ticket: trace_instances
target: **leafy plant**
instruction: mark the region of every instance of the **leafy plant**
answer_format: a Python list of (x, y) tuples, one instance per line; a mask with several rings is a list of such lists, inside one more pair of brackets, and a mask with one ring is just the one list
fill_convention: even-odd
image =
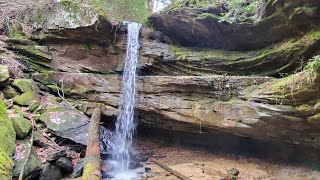
[(148, 7), (148, 1), (146, 0), (89, 0), (89, 4), (93, 5), (98, 6), (104, 10), (109, 16), (110, 19), (114, 21), (122, 21), (124, 20), (129, 21), (142, 22), (147, 18), (149, 14)]
[(221, 13), (220, 23), (221, 22), (225, 22), (232, 23), (239, 22), (256, 21), (260, 20), (264, 14), (265, 4), (265, 0), (231, 0), (227, 2), (227, 6), (228, 12), (226, 13)]

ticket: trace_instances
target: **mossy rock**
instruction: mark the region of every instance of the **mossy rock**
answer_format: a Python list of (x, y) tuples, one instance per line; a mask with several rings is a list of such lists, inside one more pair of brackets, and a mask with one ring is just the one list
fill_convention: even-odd
[(28, 114), (26, 114), (26, 113), (22, 111), (21, 107), (17, 105), (13, 105), (14, 113), (18, 116), (26, 118), (28, 118)]
[(6, 35), (11, 38), (20, 39), (25, 39), (26, 34), (23, 31), (23, 29), (21, 23), (20, 23), (16, 21), (10, 21), (10, 22), (6, 24)]
[[(34, 152), (33, 147), (32, 147), (30, 155), (27, 161), (26, 165), (24, 169), (23, 178), (25, 180), (29, 180), (33, 179), (39, 175), (41, 171), (41, 163), (36, 153)], [(25, 160), (26, 162), (28, 152), (30, 151), (29, 140), (22, 140), (18, 141), (17, 149), (20, 151), (15, 153), (20, 153), (17, 159), (16, 158), (15, 165), (13, 171), (13, 179), (18, 179), (20, 173), (23, 166), (24, 166)]]
[(39, 120), (46, 124), (47, 128), (51, 130), (53, 134), (76, 142), (85, 145), (87, 142), (87, 133), (89, 125), (89, 118), (84, 114), (76, 109), (69, 106), (61, 103), (62, 104), (56, 105), (59, 107), (52, 108), (48, 108), (45, 112), (40, 115)]
[(5, 105), (1, 98), (0, 101), (0, 150), (0, 177), (4, 179), (11, 179), (12, 175), (11, 171), (13, 166), (13, 162), (11, 157), (14, 151), (15, 147), (15, 137), (16, 137), (14, 129), (12, 123), (8, 118)]
[(40, 106), (40, 102), (39, 101), (32, 103), (29, 107), (28, 105), (28, 110), (29, 112), (33, 112)]
[(314, 114), (315, 110), (314, 112), (314, 107), (312, 105), (305, 104), (301, 105), (295, 109), (302, 114), (307, 115), (309, 115)]
[(39, 94), (36, 94), (38, 93), (31, 91), (29, 91), (24, 93), (19, 96), (17, 96), (14, 98), (13, 99), (14, 104), (16, 104), (22, 106), (29, 106), (34, 103), (38, 101), (40, 97), (39, 98)]
[(7, 66), (1, 65), (0, 66), (0, 83), (2, 83), (6, 81), (10, 78), (9, 70)]
[(50, 163), (46, 163), (43, 167), (43, 170), (42, 171), (39, 179), (42, 180), (50, 180), (61, 179), (62, 173), (59, 167), (56, 166)]
[(318, 102), (314, 105), (314, 110), (318, 112), (320, 112), (320, 101)]
[(19, 91), (23, 93), (30, 91), (32, 91), (36, 89), (33, 84), (33, 81), (30, 79), (14, 79), (13, 83), (12, 81), (12, 86), (16, 87), (18, 90)]
[(45, 123), (49, 129), (53, 130), (54, 131), (61, 132), (69, 129), (76, 128), (80, 126), (82, 126), (88, 123), (88, 118), (82, 113), (76, 109), (75, 108), (61, 107), (58, 107), (54, 108), (47, 109), (47, 111), (40, 116), (39, 120)]
[(317, 114), (308, 118), (307, 121), (312, 124), (316, 125), (320, 125), (320, 113)]
[(22, 139), (23, 139), (27, 136), (30, 131), (32, 127), (32, 124), (26, 119), (22, 117), (14, 117), (12, 118), (14, 129), (15, 129), (17, 138)]
[(3, 92), (5, 98), (10, 99), (18, 95), (17, 91), (11, 86), (9, 85), (5, 87), (2, 92)]
[[(71, 1), (62, 1), (62, 2), (55, 4), (51, 13), (46, 16), (48, 16), (47, 21), (47, 29), (59, 29), (59, 27), (61, 27), (69, 29), (73, 29), (81, 27), (85, 27), (93, 25), (96, 21), (98, 21), (100, 16), (105, 18), (104, 14), (102, 14), (94, 8), (89, 6), (77, 3), (75, 3)], [(63, 17), (65, 18), (60, 18)]]

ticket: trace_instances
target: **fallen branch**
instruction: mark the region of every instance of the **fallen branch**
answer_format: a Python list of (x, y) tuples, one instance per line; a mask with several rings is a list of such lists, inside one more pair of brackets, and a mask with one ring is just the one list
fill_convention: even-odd
[(100, 134), (100, 126), (101, 110), (97, 107), (93, 112), (91, 119), (88, 133), (87, 146), (84, 170), (82, 178), (84, 180), (101, 180), (101, 176), (100, 151), (100, 140), (99, 136)]
[(190, 180), (190, 178), (185, 176), (178, 172), (172, 169), (166, 165), (159, 161), (153, 158), (150, 158), (150, 160), (160, 167), (164, 169), (169, 172), (170, 172), (177, 177), (182, 180)]
[[(71, 108), (74, 108), (78, 106), (79, 105), (75, 103), (75, 104), (73, 107), (65, 97), (64, 90), (63, 79), (62, 77), (61, 84), (61, 89), (54, 81), (53, 83), (56, 87), (57, 91), (57, 93), (61, 99), (67, 103)], [(60, 88), (62, 93), (62, 94), (61, 96), (60, 92)]]

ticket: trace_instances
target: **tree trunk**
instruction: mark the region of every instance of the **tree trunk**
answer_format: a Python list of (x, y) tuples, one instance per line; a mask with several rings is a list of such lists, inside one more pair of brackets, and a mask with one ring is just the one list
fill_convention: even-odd
[(88, 134), (87, 147), (85, 162), (83, 177), (82, 179), (85, 180), (99, 180), (101, 179), (100, 150), (100, 140), (99, 136), (100, 132), (100, 124), (101, 110), (98, 108), (96, 108), (93, 113), (92, 116), (91, 120)]

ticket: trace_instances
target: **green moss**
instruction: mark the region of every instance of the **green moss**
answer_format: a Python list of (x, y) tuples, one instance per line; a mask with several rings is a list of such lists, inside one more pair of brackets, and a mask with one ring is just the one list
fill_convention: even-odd
[(303, 7), (299, 7), (295, 8), (290, 18), (296, 14), (300, 14), (302, 13), (306, 14), (306, 15), (311, 17), (314, 16), (317, 11), (318, 7), (314, 7), (302, 6)]
[(14, 151), (15, 145), (15, 132), (12, 123), (8, 118), (5, 105), (1, 98), (0, 101), (0, 150), (0, 177), (4, 178), (5, 179), (11, 179), (12, 175), (11, 170), (13, 166), (13, 162), (11, 158), (12, 155)]
[(312, 116), (307, 119), (308, 122), (315, 125), (320, 125), (320, 113), (316, 113), (318, 114)]
[(28, 57), (32, 59), (44, 61), (42, 62), (50, 62), (51, 60), (51, 55), (49, 55), (37, 49), (36, 48), (34, 45), (23, 46), (21, 45), (12, 45), (14, 46), (10, 46), (10, 49), (18, 51), (19, 53)]
[(318, 91), (318, 87), (317, 83), (320, 77), (319, 73), (320, 71), (320, 59), (319, 59), (311, 61), (307, 64), (303, 71), (289, 76), (284, 78), (275, 80), (273, 84), (271, 87), (273, 94), (278, 95), (282, 95), (282, 98), (289, 98), (293, 99), (300, 98), (300, 99), (311, 98), (311, 97), (315, 98), (319, 96)]
[(320, 112), (320, 101), (318, 102), (314, 105), (314, 110), (318, 112), (319, 110)]
[(9, 86), (11, 85), (7, 86), (3, 89), (3, 93), (5, 97), (5, 98), (10, 99), (18, 95), (18, 94), (15, 89), (11, 86)]
[(209, 13), (202, 13), (196, 18), (201, 19), (202, 19), (210, 17), (216, 19), (220, 19), (218, 18), (222, 17), (215, 14)]
[(23, 93), (26, 92), (34, 90), (32, 83), (32, 80), (30, 79), (14, 79), (14, 82), (13, 80), (12, 85), (18, 89), (19, 91)]
[(36, 12), (35, 16), (34, 17), (35, 24), (36, 22), (38, 25), (42, 23), (42, 13), (40, 9), (39, 8)]
[(32, 125), (31, 124), (27, 119), (20, 117), (14, 117), (12, 118), (13, 124), (13, 126), (15, 130), (17, 137), (17, 138), (22, 139), (24, 139), (28, 134), (31, 129)]
[(318, 75), (320, 72), (320, 55), (316, 55), (318, 56), (313, 57), (310, 61), (304, 68), (304, 70), (306, 70), (310, 69), (316, 74), (314, 75)]
[(32, 103), (29, 107), (28, 105), (28, 110), (29, 112), (33, 112), (40, 106), (40, 102), (39, 101)]
[(40, 78), (36, 80), (40, 81), (38, 80), (40, 80), (41, 83), (47, 85), (49, 85), (53, 83), (54, 81), (54, 76), (55, 72), (53, 71), (48, 71), (44, 73), (41, 73)]
[(238, 103), (242, 100), (240, 100), (236, 98), (231, 98), (230, 100), (226, 101), (217, 101), (213, 102), (216, 104), (225, 105), (233, 105)]
[(6, 24), (6, 35), (10, 38), (22, 39), (26, 39), (26, 35), (23, 31), (22, 25), (19, 22), (15, 21), (11, 21)]
[(320, 27), (317, 27), (315, 28), (311, 31), (309, 35), (310, 35), (310, 37), (319, 39), (320, 37)]
[(297, 111), (303, 114), (307, 115), (314, 114), (314, 107), (312, 105), (306, 104), (302, 104), (304, 105), (300, 105), (300, 106), (296, 108)]
[(2, 83), (8, 80), (10, 77), (8, 66), (0, 65), (0, 82)]
[(60, 91), (60, 88), (55, 85), (54, 85), (48, 84), (50, 85), (46, 85), (50, 90), (54, 92), (58, 92), (59, 89)]
[(23, 45), (11, 44), (9, 47), (10, 50), (12, 50), (16, 51), (20, 54), (26, 57), (26, 58), (23, 59), (32, 69), (37, 71), (40, 72), (44, 72), (48, 71), (52, 69), (49, 65), (49, 62), (51, 62), (51, 55), (45, 53), (36, 48), (36, 46), (34, 45)]
[(84, 179), (97, 180), (102, 179), (100, 177), (95, 175), (96, 173), (95, 171), (100, 168), (100, 163), (99, 165), (100, 160), (95, 157), (86, 157), (85, 162), (84, 171), (82, 177), (82, 179)]
[(15, 104), (23, 106), (29, 106), (33, 103), (37, 101), (38, 101), (39, 97), (39, 96), (36, 92), (30, 91), (24, 93), (19, 96), (17, 96), (14, 98), (13, 99), (14, 104)]
[(22, 111), (21, 107), (16, 105), (13, 105), (13, 107), (15, 115), (20, 116), (18, 117), (22, 117), (29, 118), (27, 114), (26, 113)]
[(8, 44), (13, 45), (13, 44), (18, 45), (36, 45), (36, 44), (35, 42), (28, 39), (22, 38), (17, 38), (13, 37), (15, 38), (8, 38), (6, 41)]

